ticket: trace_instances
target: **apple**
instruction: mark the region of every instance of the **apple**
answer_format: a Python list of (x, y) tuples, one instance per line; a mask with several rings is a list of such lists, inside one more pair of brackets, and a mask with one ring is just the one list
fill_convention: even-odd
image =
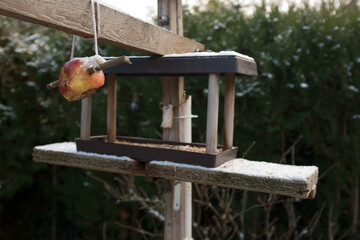
[(59, 77), (58, 88), (63, 97), (69, 101), (76, 101), (90, 96), (94, 94), (97, 90), (99, 88), (104, 85), (105, 77), (102, 71), (90, 74), (86, 67), (82, 66), (85, 62), (87, 58), (74, 58), (66, 63), (63, 67)]

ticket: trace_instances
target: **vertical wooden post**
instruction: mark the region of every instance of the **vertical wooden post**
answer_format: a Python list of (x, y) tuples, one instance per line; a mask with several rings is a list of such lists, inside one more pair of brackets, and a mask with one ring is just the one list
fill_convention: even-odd
[[(180, 205), (181, 216), (182, 236), (182, 240), (192, 240), (192, 182), (181, 182), (181, 207)], [(187, 97), (183, 105), (183, 115), (187, 118), (184, 118), (184, 142), (191, 143), (192, 141), (192, 107), (191, 96), (187, 96)]]
[[(183, 239), (184, 227), (181, 223), (181, 211), (176, 211), (173, 209), (174, 181), (166, 181), (164, 183), (164, 200), (165, 204), (164, 215), (165, 218), (164, 223), (164, 239), (178, 240)], [(158, 25), (178, 34), (183, 36), (182, 13), (182, 4), (181, 0), (158, 0)], [(184, 100), (183, 98), (184, 88), (184, 81), (183, 77), (165, 77), (162, 82), (163, 86), (163, 106), (171, 104), (175, 107), (174, 116), (182, 116), (182, 107), (180, 107)], [(163, 140), (179, 141), (184, 141), (183, 122), (180, 118), (174, 118), (172, 129), (163, 129)]]
[(230, 149), (233, 147), (233, 142), (234, 120), (235, 98), (235, 74), (229, 73), (227, 75), (226, 73), (225, 86), (224, 107), (224, 128), (222, 140), (223, 150)]
[(84, 140), (88, 140), (90, 139), (91, 127), (91, 111), (92, 97), (88, 97), (84, 99), (83, 99), (81, 103), (81, 121), (80, 138)]
[(107, 77), (107, 141), (110, 142), (115, 142), (116, 138), (116, 110), (117, 104), (116, 106), (117, 98), (117, 85), (116, 74), (109, 74)]
[(219, 84), (220, 76), (219, 74), (211, 73), (210, 75), (209, 73), (208, 92), (208, 99), (207, 114), (206, 137), (206, 152), (209, 153), (213, 153), (216, 151), (217, 147), (218, 124), (219, 99)]

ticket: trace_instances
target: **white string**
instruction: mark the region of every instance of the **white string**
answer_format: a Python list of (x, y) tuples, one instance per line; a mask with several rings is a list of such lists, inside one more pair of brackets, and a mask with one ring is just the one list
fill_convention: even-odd
[[(93, 28), (94, 36), (95, 53), (95, 55), (99, 55), (98, 52), (98, 47), (97, 38), (98, 40), (97, 31), (96, 21), (95, 12), (95, 7), (94, 0), (91, 0), (92, 17)], [(97, 5), (98, 10), (99, 9), (99, 5)]]
[(76, 39), (76, 35), (73, 35), (72, 43), (71, 54), (70, 60), (72, 60), (74, 57), (75, 45)]

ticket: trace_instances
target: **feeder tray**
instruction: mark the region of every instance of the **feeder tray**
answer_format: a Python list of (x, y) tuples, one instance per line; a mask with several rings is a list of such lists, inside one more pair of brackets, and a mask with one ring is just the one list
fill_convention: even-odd
[(142, 162), (149, 162), (154, 160), (159, 161), (166, 161), (200, 166), (212, 168), (219, 166), (226, 162), (236, 158), (238, 148), (234, 147), (228, 150), (222, 151), (222, 146), (218, 146), (218, 151), (212, 154), (206, 153), (206, 145), (197, 143), (186, 143), (140, 138), (118, 136), (116, 143), (109, 143), (106, 136), (94, 136), (88, 140), (76, 139), (76, 143), (77, 151), (120, 156), (126, 156)]

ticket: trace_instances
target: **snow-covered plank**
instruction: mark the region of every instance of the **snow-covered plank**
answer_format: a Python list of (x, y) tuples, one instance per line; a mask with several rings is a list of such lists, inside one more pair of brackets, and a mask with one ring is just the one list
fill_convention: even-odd
[(184, 181), (239, 189), (253, 191), (277, 194), (301, 198), (313, 198), (316, 191), (316, 186), (318, 179), (318, 168), (315, 166), (297, 166), (255, 161), (251, 161), (243, 159), (235, 159), (225, 163), (218, 167), (214, 168), (208, 168), (184, 164), (180, 164), (164, 161), (153, 161), (145, 165), (142, 163), (126, 157), (120, 157), (109, 155), (80, 152), (76, 150), (76, 146), (74, 142), (64, 142), (35, 147), (33, 151), (33, 160), (36, 162), (42, 162), (57, 165), (67, 166), (123, 174), (128, 174), (158, 178)]
[(100, 171), (116, 173), (123, 174), (128, 174), (141, 176), (145, 175), (144, 169), (145, 167), (143, 163), (134, 160), (127, 157), (121, 157), (110, 155), (99, 154), (82, 152), (76, 150), (76, 144), (73, 142), (63, 142), (61, 143), (57, 143), (40, 146), (36, 146), (33, 150), (33, 160), (36, 162), (41, 162), (50, 164), (57, 165), (81, 168)]
[(234, 159), (215, 168), (207, 168), (203, 167), (169, 162), (153, 161), (147, 164), (147, 175), (154, 177), (158, 177), (203, 184), (220, 186), (245, 190), (277, 194), (301, 198), (314, 198), (316, 191), (316, 186), (318, 179), (318, 168), (315, 166), (296, 166), (256, 161), (251, 161), (243, 159)]
[[(98, 1), (100, 4), (98, 24), (100, 29), (99, 37), (99, 41), (104, 42), (143, 53), (163, 55), (171, 53), (177, 53), (194, 52), (197, 50), (204, 50), (204, 45), (192, 40), (179, 35), (157, 26), (142, 21), (118, 10), (108, 6), (105, 6), (103, 1)], [(91, 9), (89, 0), (12, 0), (0, 0), (0, 14), (40, 25), (87, 38), (93, 38), (93, 31)]]

